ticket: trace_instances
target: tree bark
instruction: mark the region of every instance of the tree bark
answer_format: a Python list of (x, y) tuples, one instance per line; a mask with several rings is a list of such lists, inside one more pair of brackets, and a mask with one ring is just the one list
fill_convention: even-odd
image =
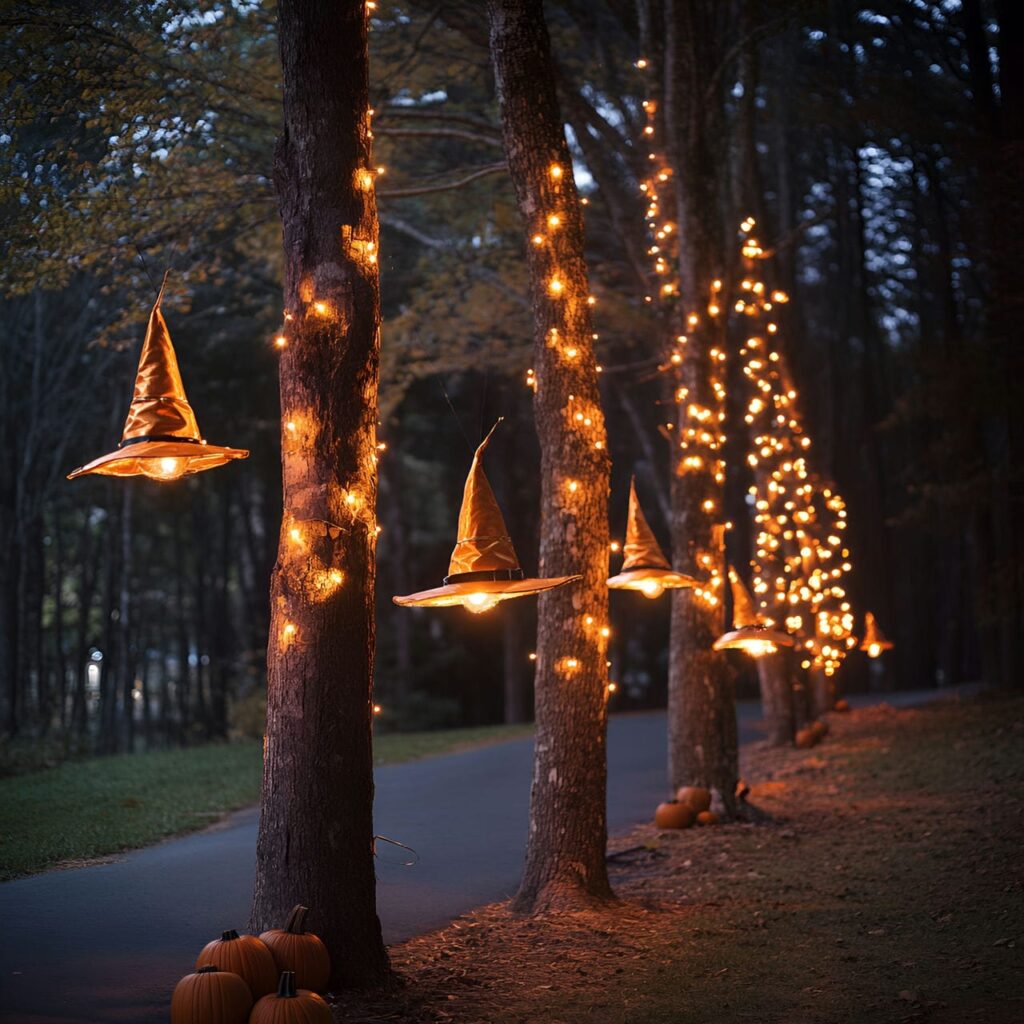
[(376, 912), (372, 817), (373, 786), (371, 733), (375, 571), (376, 439), (380, 306), (377, 255), (378, 225), (372, 179), (366, 8), (362, 0), (323, 4), (315, 0), (283, 0), (279, 5), (279, 34), (284, 86), (284, 124), (275, 159), (275, 180), (284, 232), (286, 339), (280, 362), (284, 515), (272, 579), (264, 781), (251, 926), (255, 931), (280, 924), (295, 903), (309, 903), (316, 918), (310, 923), (331, 951), (331, 988), (377, 985), (390, 972)]
[(833, 678), (826, 675), (823, 669), (815, 668), (808, 671), (809, 698), (812, 718), (816, 719), (833, 709), (835, 701), (835, 687)]
[[(725, 265), (720, 223), (723, 200), (716, 151), (718, 98), (705, 96), (722, 49), (722, 11), (692, 0), (669, 0), (665, 5), (664, 105), (668, 155), (673, 168), (679, 239), (679, 333), (687, 337), (677, 381), (678, 418), (676, 438), (688, 439), (686, 449), (673, 448), (671, 501), (673, 566), (708, 582), (699, 589), (674, 590), (672, 597), (668, 694), (669, 781), (672, 788), (692, 784), (712, 789), (726, 815), (736, 814), (735, 788), (738, 775), (738, 749), (733, 676), (723, 654), (712, 651), (713, 641), (725, 631), (724, 600), (724, 471), (720, 449), (720, 402), (713, 383), (725, 373), (714, 352), (725, 347), (724, 316), (714, 317), (704, 309), (712, 294), (712, 281)], [(701, 460), (695, 467), (685, 461), (694, 455)]]
[(507, 725), (529, 722), (529, 710), (528, 706), (529, 690), (526, 666), (526, 648), (523, 642), (523, 609), (513, 601), (503, 611), (503, 699), (504, 707), (503, 720)]
[(768, 745), (783, 746), (791, 744), (795, 735), (793, 697), (786, 651), (779, 652), (757, 659), (756, 664), (760, 688), (762, 711)]
[(132, 540), (133, 491), (130, 487), (125, 487), (121, 496), (120, 542), (121, 546), (121, 569), (118, 593), (117, 656), (118, 686), (122, 707), (122, 719), (121, 728), (124, 740), (122, 746), (128, 753), (134, 750), (134, 700), (133, 695), (135, 668), (131, 634), (133, 554)]
[(541, 0), (489, 0), (491, 52), (495, 69), (507, 159), (525, 229), (534, 324), (535, 418), (541, 451), (541, 511), (540, 572), (543, 576), (582, 574), (584, 580), (540, 595), (535, 685), (535, 755), (526, 864), (514, 907), (521, 912), (594, 905), (612, 897), (605, 864), (606, 827), (607, 619), (609, 461), (592, 338), (581, 207), (572, 174), (572, 163), (557, 102), (549, 39)]

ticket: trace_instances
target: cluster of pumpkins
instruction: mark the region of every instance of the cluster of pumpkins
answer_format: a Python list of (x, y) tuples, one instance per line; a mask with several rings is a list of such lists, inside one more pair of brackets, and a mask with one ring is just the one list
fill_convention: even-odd
[(710, 810), (711, 794), (709, 790), (702, 787), (685, 786), (678, 789), (675, 799), (658, 804), (655, 813), (655, 826), (664, 829), (678, 829), (687, 828), (695, 824), (702, 826), (714, 825), (719, 822), (718, 816)]
[(303, 928), (309, 909), (298, 904), (292, 911), (283, 928), (266, 931), (259, 936), (238, 934), (235, 930), (225, 931), (220, 938), (207, 944), (196, 960), (195, 972), (182, 978), (175, 988), (171, 1003), (171, 1024), (331, 1024), (331, 1014), (327, 1002), (316, 992), (325, 990), (330, 976), (329, 954), (322, 940)]
[(797, 731), (794, 738), (794, 744), (797, 749), (809, 749), (815, 746), (823, 740), (829, 731), (828, 724), (819, 719), (810, 723), (805, 727)]

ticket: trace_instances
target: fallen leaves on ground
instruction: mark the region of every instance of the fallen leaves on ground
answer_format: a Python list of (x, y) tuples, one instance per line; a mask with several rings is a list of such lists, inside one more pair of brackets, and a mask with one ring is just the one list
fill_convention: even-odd
[(759, 821), (672, 832), (645, 825), (611, 838), (609, 870), (619, 900), (602, 909), (530, 917), (513, 914), (505, 903), (483, 907), (442, 929), (391, 949), (397, 982), (387, 991), (345, 996), (335, 1004), (335, 1019), (349, 1023), (480, 1024), (612, 1024), (878, 1021), (911, 1024), (1017, 1024), (1024, 1019), (1024, 990), (1019, 982), (1024, 941), (1024, 874), (1019, 853), (1024, 835), (1024, 699), (982, 699), (969, 703), (947, 702), (909, 711), (880, 706), (831, 718), (831, 735), (815, 752), (747, 747), (741, 771), (752, 787), (748, 800), (768, 817)]

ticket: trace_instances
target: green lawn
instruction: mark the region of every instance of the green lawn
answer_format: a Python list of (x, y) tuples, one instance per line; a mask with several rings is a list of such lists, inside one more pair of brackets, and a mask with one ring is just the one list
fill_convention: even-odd
[[(38, 871), (59, 863), (81, 861), (151, 844), (167, 837), (209, 825), (228, 812), (254, 803), (259, 795), (262, 750), (255, 740), (233, 743), (68, 762), (52, 769), (0, 779), (0, 881)], [(418, 733), (380, 735), (375, 741), (377, 765), (393, 764), (527, 735), (530, 726), (497, 726)]]

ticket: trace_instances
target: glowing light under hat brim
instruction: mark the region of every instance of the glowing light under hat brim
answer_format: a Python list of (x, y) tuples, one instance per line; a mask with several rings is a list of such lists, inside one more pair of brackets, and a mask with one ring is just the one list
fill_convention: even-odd
[(643, 592), (646, 586), (653, 582), (657, 583), (662, 589), (681, 589), (697, 587), (698, 582), (694, 577), (668, 569), (652, 568), (625, 570), (608, 579), (607, 586), (612, 589), (633, 590)]
[(244, 459), (249, 456), (249, 451), (186, 440), (178, 441), (144, 441), (119, 448), (100, 457), (68, 474), (68, 480), (84, 475), (93, 474), (124, 477), (140, 475), (153, 476), (145, 471), (154, 460), (178, 459), (183, 464), (173, 473), (173, 478), (196, 473), (223, 465), (232, 460)]
[[(783, 647), (793, 647), (796, 643), (795, 639), (788, 634), (766, 627), (746, 626), (726, 633), (714, 642), (713, 649), (717, 651), (734, 649), (751, 653), (751, 647), (758, 643), (765, 645), (772, 645), (776, 648)], [(772, 651), (765, 649), (761, 653), (772, 653)]]
[(526, 596), (551, 590), (583, 578), (579, 575), (544, 579), (530, 578), (518, 580), (488, 580), (457, 582), (409, 595), (393, 597), (394, 603), (401, 606), (426, 606), (441, 607), (463, 605), (468, 596), (474, 594), (496, 595), (502, 600)]
[(879, 653), (893, 649), (894, 645), (891, 641), (883, 640), (862, 641), (859, 646), (859, 650), (870, 654), (873, 649)]

